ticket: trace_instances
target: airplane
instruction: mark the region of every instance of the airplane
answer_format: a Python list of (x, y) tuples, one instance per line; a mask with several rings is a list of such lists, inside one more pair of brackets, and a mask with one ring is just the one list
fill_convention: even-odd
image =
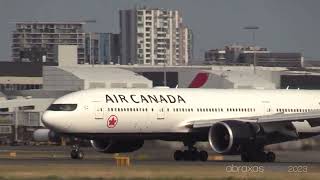
[[(91, 89), (74, 92), (56, 99), (43, 114), (42, 122), (48, 129), (37, 130), (34, 134), (35, 139), (48, 140), (61, 136), (67, 136), (88, 139), (95, 150), (104, 153), (124, 153), (136, 151), (141, 148), (146, 140), (182, 141), (186, 150), (176, 150), (173, 155), (175, 161), (207, 161), (208, 153), (204, 150), (199, 151), (194, 144), (198, 142), (208, 142), (211, 149), (217, 153), (225, 155), (240, 155), (243, 162), (272, 162), (276, 160), (275, 152), (263, 150), (268, 145), (311, 137), (320, 134), (320, 91), (312, 90), (264, 90), (180, 88), (175, 89), (169, 88), (129, 89), (123, 88), (121, 89)], [(72, 159), (82, 159), (84, 155), (79, 146), (75, 146), (70, 153)]]

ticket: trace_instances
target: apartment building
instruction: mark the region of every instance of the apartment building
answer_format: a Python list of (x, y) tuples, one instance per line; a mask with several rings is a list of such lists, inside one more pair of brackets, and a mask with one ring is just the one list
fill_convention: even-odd
[(303, 57), (301, 53), (297, 52), (270, 52), (267, 48), (263, 48), (256, 46), (248, 46), (233, 44), (220, 49), (210, 49), (205, 52), (205, 64), (217, 64), (224, 65), (222, 64), (236, 65), (234, 64), (241, 65), (247, 65), (254, 64), (255, 60), (257, 66), (274, 67), (301, 67), (303, 63)]
[(12, 60), (18, 62), (24, 61), (41, 62), (43, 61), (48, 62), (57, 62), (57, 49), (58, 45), (78, 45), (78, 63), (81, 64), (86, 63), (85, 54), (85, 33), (83, 29), (84, 23), (80, 22), (39, 22), (16, 22), (16, 29), (12, 33), (12, 42), (11, 46), (12, 52)]
[(175, 10), (144, 8), (138, 8), (140, 9), (120, 10), (120, 27), (121, 49), (121, 64), (136, 64), (159, 65), (186, 65), (192, 57), (193, 45), (191, 30), (182, 22), (182, 17), (179, 11)]

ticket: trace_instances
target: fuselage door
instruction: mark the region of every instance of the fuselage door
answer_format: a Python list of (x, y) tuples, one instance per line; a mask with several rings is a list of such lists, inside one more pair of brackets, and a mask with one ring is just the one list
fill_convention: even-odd
[(95, 119), (103, 119), (103, 107), (101, 103), (99, 102), (93, 102), (94, 104), (94, 115)]
[(163, 107), (159, 107), (158, 110), (157, 114), (157, 118), (158, 120), (162, 120), (165, 119), (165, 108)]
[(271, 104), (270, 101), (262, 101), (262, 102), (264, 113), (265, 114), (267, 115), (275, 113), (273, 111), (273, 109), (270, 104)]

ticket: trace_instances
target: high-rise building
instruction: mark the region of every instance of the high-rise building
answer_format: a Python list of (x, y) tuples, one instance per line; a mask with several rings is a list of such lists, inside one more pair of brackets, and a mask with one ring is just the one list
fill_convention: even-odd
[(161, 65), (165, 64), (170, 65), (187, 64), (192, 57), (192, 33), (182, 22), (182, 17), (179, 11), (175, 10), (144, 8), (138, 8), (140, 9), (120, 10), (120, 28), (121, 50), (121, 64), (140, 64)]
[(89, 32), (91, 33), (86, 33), (85, 38), (85, 53), (86, 57), (85, 58), (85, 62), (88, 64), (102, 64), (101, 61), (101, 59), (99, 57), (100, 39), (99, 33), (95, 33)]
[(86, 40), (85, 44), (86, 54), (86, 61), (90, 64), (120, 64), (120, 47), (119, 34), (107, 33), (86, 33)]
[(180, 29), (179, 49), (180, 50), (175, 52), (177, 52), (176, 57), (177, 58), (176, 65), (181, 64), (183, 65), (188, 64), (189, 60), (192, 60), (193, 56), (193, 35), (191, 29), (188, 28), (184, 26), (181, 26)]
[(100, 57), (104, 63), (105, 64), (120, 64), (120, 38), (119, 34), (107, 33), (101, 33), (100, 36), (101, 41), (100, 46)]
[(120, 19), (120, 42), (121, 48), (120, 52), (121, 56), (120, 60), (120, 64), (135, 64), (137, 59), (137, 14), (136, 10), (121, 10), (119, 11)]
[(12, 33), (12, 57), (13, 61), (24, 61), (39, 62), (43, 61), (50, 62), (57, 62), (58, 45), (77, 45), (78, 61), (79, 64), (85, 63), (85, 33), (83, 29), (84, 23), (80, 22), (16, 22), (16, 29)]

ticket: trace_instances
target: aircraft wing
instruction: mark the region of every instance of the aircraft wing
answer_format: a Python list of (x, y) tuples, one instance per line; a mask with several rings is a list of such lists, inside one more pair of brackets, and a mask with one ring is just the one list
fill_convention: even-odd
[(185, 124), (186, 127), (193, 128), (200, 128), (209, 127), (213, 125), (215, 123), (221, 121), (231, 120), (235, 120), (260, 124), (264, 126), (268, 125), (268, 124), (272, 125), (279, 124), (286, 124), (292, 122), (300, 122), (307, 121), (310, 125), (312, 127), (320, 126), (320, 111), (316, 110), (318, 111), (313, 111), (301, 113), (296, 113), (286, 114), (280, 113), (269, 115), (262, 116), (244, 117), (236, 118), (216, 119), (200, 120), (190, 121)]
[(233, 118), (221, 119), (202, 120), (190, 121), (184, 125), (192, 130), (203, 130), (211, 127), (215, 123), (222, 121), (233, 120), (245, 122), (248, 122), (259, 125), (263, 128), (265, 133), (279, 133), (285, 137), (289, 137), (298, 138), (298, 135), (294, 125), (295, 122), (304, 124), (306, 126), (311, 127), (315, 127), (320, 126), (320, 111), (310, 111), (312, 112), (298, 113), (287, 114), (279, 113), (270, 115), (250, 117)]

